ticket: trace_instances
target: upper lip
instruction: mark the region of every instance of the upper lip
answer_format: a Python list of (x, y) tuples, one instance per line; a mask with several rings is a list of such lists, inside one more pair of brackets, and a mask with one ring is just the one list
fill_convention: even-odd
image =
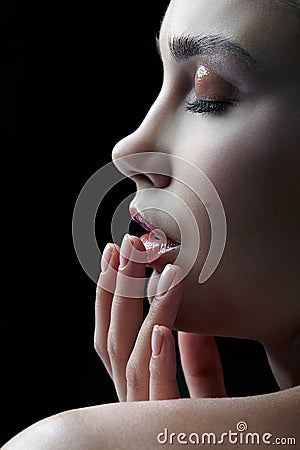
[(169, 235), (166, 232), (162, 227), (158, 225), (156, 226), (148, 221), (143, 214), (133, 207), (130, 207), (129, 211), (131, 216), (133, 220), (143, 227), (145, 230), (150, 232), (155, 229), (159, 228), (160, 229), (165, 233), (167, 238), (173, 242), (179, 245), (181, 244), (178, 242)]

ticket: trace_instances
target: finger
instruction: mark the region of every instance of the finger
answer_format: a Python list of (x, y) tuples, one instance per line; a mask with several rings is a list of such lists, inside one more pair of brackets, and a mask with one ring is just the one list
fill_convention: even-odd
[(224, 383), (223, 372), (218, 349), (215, 340), (212, 336), (205, 336), (198, 334), (182, 332), (178, 332), (178, 342), (182, 366), (186, 382), (191, 398), (208, 397), (222, 397), (226, 396), (226, 391)]
[(168, 264), (161, 275), (158, 284), (157, 292), (163, 295), (156, 295), (153, 300), (148, 313), (141, 327), (133, 350), (126, 368), (127, 390), (127, 401), (140, 401), (149, 399), (149, 366), (151, 355), (151, 336), (154, 325), (158, 323), (168, 328), (172, 329), (176, 318), (184, 287), (183, 273), (180, 267), (174, 265)]
[(149, 369), (150, 375), (150, 379), (149, 396), (150, 400), (163, 400), (180, 398), (176, 375), (176, 355), (174, 338), (170, 329), (163, 326), (155, 325), (153, 328), (151, 341), (152, 353)]
[(115, 387), (120, 401), (126, 401), (126, 365), (131, 353), (139, 330), (143, 319), (143, 309), (145, 266), (146, 260), (145, 249), (140, 239), (134, 236), (125, 235), (120, 251), (120, 264), (117, 277), (115, 294), (113, 298), (111, 313), (111, 319), (108, 336), (108, 349)]
[(100, 357), (108, 373), (112, 376), (111, 367), (107, 349), (107, 338), (110, 321), (111, 308), (113, 296), (115, 288), (117, 272), (117, 268), (119, 263), (118, 246), (111, 244), (107, 244), (102, 255), (101, 266), (101, 272), (97, 283), (95, 309), (95, 321), (94, 344), (95, 349)]

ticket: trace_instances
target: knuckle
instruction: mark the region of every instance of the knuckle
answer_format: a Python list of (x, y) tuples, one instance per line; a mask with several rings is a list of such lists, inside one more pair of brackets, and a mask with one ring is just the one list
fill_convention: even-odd
[(104, 346), (100, 344), (99, 340), (95, 339), (94, 342), (94, 348), (96, 352), (100, 358), (102, 360), (106, 359), (107, 355), (107, 351), (106, 348), (102, 347)]
[(151, 380), (156, 384), (154, 385), (163, 386), (161, 387), (168, 385), (176, 376), (176, 374), (170, 373), (168, 372), (170, 371), (163, 371), (158, 365), (154, 363), (150, 363), (150, 374)]
[(140, 373), (136, 365), (131, 362), (128, 362), (126, 366), (126, 371), (125, 373), (127, 384), (131, 389), (136, 391), (141, 389), (141, 378)]
[(98, 280), (96, 287), (95, 294), (96, 292), (96, 298), (98, 298), (101, 293), (101, 290), (100, 285)]
[(120, 357), (120, 354), (118, 342), (114, 337), (112, 333), (109, 333), (107, 343), (107, 349), (109, 356), (111, 360), (115, 360)]
[(154, 324), (157, 322), (157, 318), (159, 310), (160, 309), (159, 306), (158, 302), (153, 301), (149, 309), (148, 314), (146, 319), (150, 324)]
[(101, 274), (100, 273), (99, 279), (98, 279), (96, 287), (95, 292), (96, 301), (99, 301), (103, 293), (103, 289), (101, 284), (100, 281)]
[(162, 383), (164, 379), (161, 374), (161, 369), (160, 371), (156, 364), (150, 364), (150, 374), (152, 379), (153, 379), (160, 384)]
[(208, 379), (214, 379), (219, 377), (219, 373), (213, 368), (201, 368), (188, 373), (187, 377), (191, 380)]
[(94, 348), (97, 354), (100, 356), (101, 350), (99, 343), (95, 338), (94, 341)]

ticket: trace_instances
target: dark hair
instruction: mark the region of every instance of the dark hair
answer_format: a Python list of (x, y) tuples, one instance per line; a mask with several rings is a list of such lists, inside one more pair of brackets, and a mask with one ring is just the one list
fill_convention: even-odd
[(295, 13), (299, 18), (300, 14), (300, 0), (271, 0), (274, 5), (276, 6), (276, 3), (278, 6), (285, 7), (291, 11), (289, 12)]
[(284, 3), (286, 3), (290, 6), (294, 7), (299, 8), (300, 4), (300, 0), (280, 0)]

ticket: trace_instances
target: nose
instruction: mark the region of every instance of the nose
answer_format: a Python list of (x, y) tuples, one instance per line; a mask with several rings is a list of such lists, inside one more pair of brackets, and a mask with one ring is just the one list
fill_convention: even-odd
[(137, 130), (117, 143), (112, 152), (112, 159), (118, 170), (128, 177), (132, 178), (140, 188), (153, 187), (162, 188), (166, 187), (170, 184), (171, 176), (171, 157), (169, 157), (163, 142), (166, 142), (165, 136), (167, 127), (166, 120), (164, 116), (164, 106), (159, 96), (158, 98)]

